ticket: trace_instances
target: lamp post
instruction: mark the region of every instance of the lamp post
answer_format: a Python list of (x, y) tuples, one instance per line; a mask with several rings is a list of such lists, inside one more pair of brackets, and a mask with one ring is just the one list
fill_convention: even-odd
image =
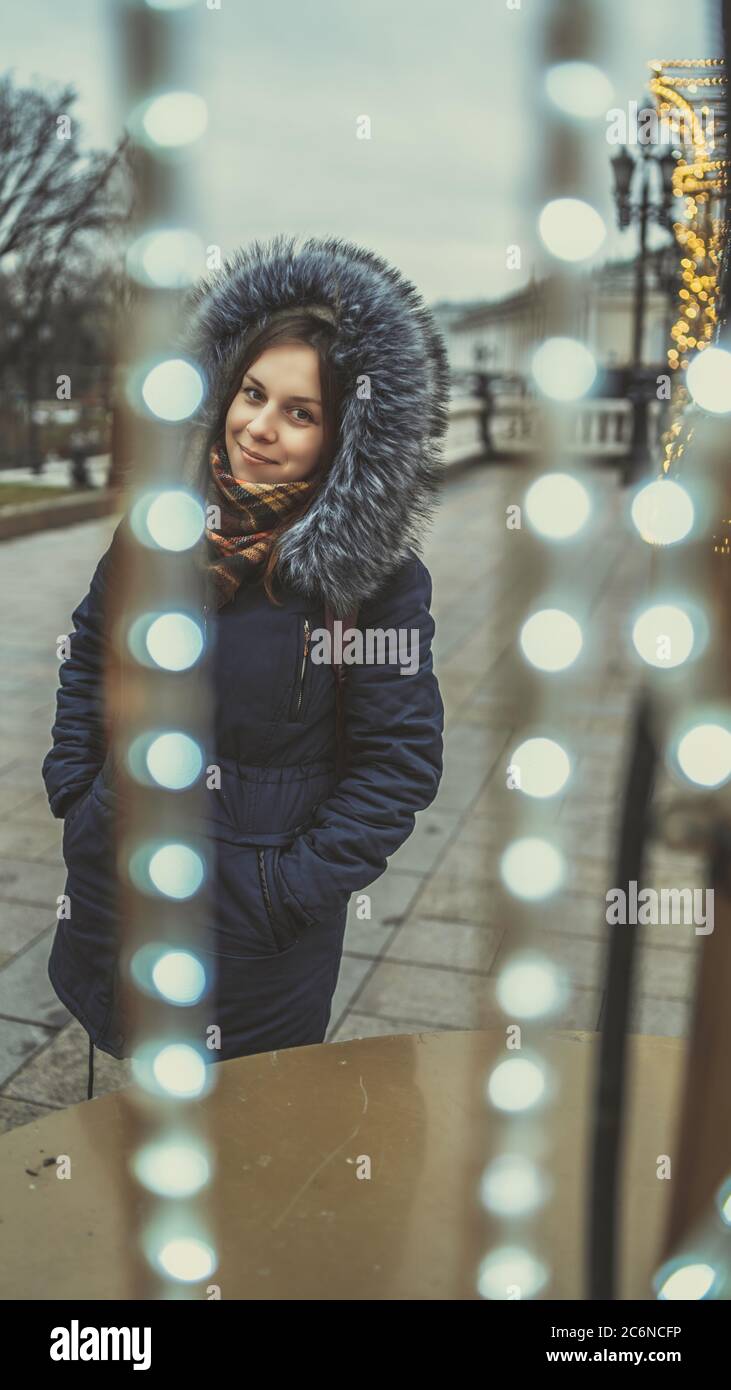
[[(633, 405), (632, 432), (629, 457), (625, 469), (625, 482), (631, 482), (649, 463), (647, 416), (648, 399), (646, 383), (642, 381), (642, 356), (646, 299), (647, 229), (651, 219), (669, 230), (672, 225), (671, 209), (673, 196), (672, 177), (676, 160), (669, 150), (653, 152), (648, 146), (642, 146), (640, 155), (635, 159), (623, 145), (611, 161), (614, 179), (614, 192), (619, 229), (624, 229), (637, 221), (639, 228), (639, 247), (635, 265), (635, 287), (631, 363), (632, 381), (629, 395)], [(652, 167), (658, 168), (660, 176), (659, 200), (651, 198)], [(640, 197), (634, 203), (630, 197), (632, 182), (638, 167), (640, 175)]]

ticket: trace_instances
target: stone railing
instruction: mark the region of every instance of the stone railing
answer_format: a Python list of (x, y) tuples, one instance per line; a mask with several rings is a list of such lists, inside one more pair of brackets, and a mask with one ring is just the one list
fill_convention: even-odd
[(480, 397), (460, 396), (450, 399), (448, 428), (445, 443), (445, 461), (448, 466), (464, 463), (483, 457), (488, 457), (483, 430), (484, 402)]
[[(624, 399), (590, 398), (571, 407), (572, 414), (569, 453), (590, 458), (625, 458), (629, 451), (632, 432), (632, 404)], [(496, 400), (489, 424), (490, 455), (495, 456), (529, 453), (538, 447), (539, 410), (536, 401), (526, 397), (501, 397)], [(654, 400), (649, 403), (647, 420), (649, 449), (653, 452), (657, 449), (662, 428), (662, 406)]]

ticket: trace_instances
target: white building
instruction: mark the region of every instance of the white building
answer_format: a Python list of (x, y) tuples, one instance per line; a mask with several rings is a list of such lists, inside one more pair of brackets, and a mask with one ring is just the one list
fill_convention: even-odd
[[(489, 372), (526, 373), (532, 350), (545, 337), (545, 281), (533, 281), (526, 287), (499, 300), (476, 306), (462, 315), (442, 316), (442, 325), (448, 348), (452, 368), (483, 368)], [(635, 297), (635, 261), (610, 262), (577, 280), (576, 316), (572, 331), (591, 348), (600, 367), (620, 367), (632, 364), (633, 316)], [(642, 360), (646, 365), (664, 364), (671, 341), (668, 333), (674, 319), (674, 296), (661, 286), (663, 250), (648, 254), (646, 266), (646, 295)]]

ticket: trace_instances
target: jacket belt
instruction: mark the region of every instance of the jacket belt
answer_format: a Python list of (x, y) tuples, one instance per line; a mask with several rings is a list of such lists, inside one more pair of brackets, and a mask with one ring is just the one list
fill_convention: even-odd
[(224, 830), (226, 834), (214, 834), (213, 837), (226, 843), (244, 846), (267, 847), (271, 846), (290, 845), (297, 836), (308, 828), (311, 822), (307, 822), (286, 831), (269, 833), (261, 833), (242, 831), (237, 831), (231, 827), (223, 826), (218, 822), (207, 821), (211, 833)]

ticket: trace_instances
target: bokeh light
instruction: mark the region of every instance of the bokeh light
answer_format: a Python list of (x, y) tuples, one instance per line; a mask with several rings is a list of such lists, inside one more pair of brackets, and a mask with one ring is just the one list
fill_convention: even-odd
[(550, 472), (537, 479), (528, 490), (525, 500), (526, 513), (531, 524), (538, 533), (551, 540), (564, 540), (577, 534), (584, 525), (590, 513), (591, 507), (589, 496), (584, 486), (570, 474), (558, 472)]
[(724, 349), (716, 347), (708, 347), (693, 357), (689, 364), (686, 375), (686, 384), (693, 399), (700, 408), (710, 413), (725, 414), (731, 411), (731, 353)]
[(189, 736), (181, 732), (166, 732), (154, 738), (147, 751), (146, 760), (148, 770), (152, 779), (159, 785), (171, 790), (179, 790), (191, 786), (200, 775), (203, 765), (203, 755), (200, 746)]
[(139, 1149), (131, 1156), (130, 1167), (139, 1182), (149, 1190), (162, 1196), (179, 1198), (193, 1195), (203, 1189), (211, 1179), (211, 1164), (209, 1156), (191, 1140), (169, 1138), (150, 1142)]
[(161, 1249), (157, 1258), (160, 1266), (168, 1276), (183, 1282), (197, 1282), (209, 1277), (216, 1267), (215, 1256), (211, 1247), (201, 1240), (179, 1237), (168, 1241)]
[(528, 836), (514, 841), (505, 850), (499, 863), (502, 880), (514, 895), (525, 900), (534, 901), (547, 897), (557, 891), (565, 879), (565, 862), (559, 849), (544, 838)]
[(517, 1246), (503, 1246), (493, 1251), (481, 1261), (477, 1278), (477, 1287), (481, 1297), (492, 1300), (508, 1300), (516, 1297), (516, 1289), (520, 1300), (534, 1298), (548, 1282), (548, 1271), (545, 1265), (527, 1250)]
[(509, 1217), (526, 1215), (541, 1206), (549, 1194), (549, 1185), (547, 1180), (532, 1160), (522, 1153), (503, 1154), (494, 1159), (485, 1170), (480, 1181), (480, 1195), (483, 1206), (498, 1215)]
[(676, 750), (677, 763), (689, 781), (704, 787), (720, 787), (731, 775), (731, 731), (723, 725), (713, 722), (695, 724), (678, 739)]
[(200, 625), (186, 613), (171, 612), (158, 615), (146, 614), (132, 624), (129, 634), (129, 645), (134, 655), (139, 659), (149, 658), (154, 664), (171, 671), (187, 670), (197, 662), (204, 648), (204, 636)]
[(185, 1043), (176, 1043), (163, 1046), (153, 1059), (152, 1070), (154, 1077), (160, 1088), (177, 1097), (193, 1098), (200, 1095), (204, 1089), (206, 1080), (206, 1068), (204, 1060), (195, 1048)]
[(554, 1013), (566, 1002), (569, 994), (568, 980), (565, 972), (538, 952), (525, 951), (514, 955), (501, 969), (496, 982), (496, 994), (500, 1006), (508, 1016), (523, 1019), (532, 1019)]
[(205, 250), (201, 239), (192, 231), (182, 228), (169, 227), (150, 230), (133, 241), (126, 253), (126, 266), (129, 275), (138, 282), (148, 287), (178, 289), (188, 287), (201, 278), (205, 271)]
[(574, 401), (585, 395), (595, 380), (597, 369), (596, 360), (587, 346), (578, 340), (566, 337), (550, 337), (533, 354), (531, 369), (535, 381), (540, 390), (546, 397), (562, 402)]
[(149, 880), (162, 895), (179, 900), (185, 900), (197, 892), (204, 878), (205, 870), (202, 858), (191, 846), (178, 842), (163, 844), (150, 856), (148, 866)]
[(663, 478), (654, 481), (642, 487), (634, 497), (631, 508), (632, 520), (643, 540), (649, 544), (662, 545), (674, 544), (684, 539), (692, 529), (694, 521), (694, 508), (690, 496), (681, 485), (670, 479)]
[(205, 526), (205, 512), (199, 499), (192, 492), (176, 487), (146, 493), (136, 499), (130, 510), (130, 526), (136, 538), (149, 548), (157, 548), (178, 553), (192, 548), (200, 538)]
[(173, 358), (159, 363), (147, 372), (142, 384), (141, 393), (146, 406), (157, 418), (170, 422), (178, 422), (191, 416), (197, 409), (203, 399), (204, 389), (203, 381), (196, 367), (182, 358)]
[(487, 1087), (488, 1098), (495, 1107), (506, 1112), (518, 1112), (530, 1109), (544, 1098), (546, 1090), (546, 1076), (543, 1066), (536, 1060), (517, 1056), (503, 1060), (495, 1066), (488, 1080)]
[(667, 1274), (662, 1274), (656, 1279), (659, 1300), (700, 1300), (705, 1298), (712, 1290), (716, 1277), (716, 1272), (710, 1264), (703, 1262), (695, 1262), (681, 1265)]
[(557, 108), (569, 115), (581, 119), (604, 118), (613, 98), (613, 87), (605, 73), (595, 65), (581, 61), (568, 61), (553, 65), (545, 74), (545, 87), (549, 98)]
[(632, 639), (636, 650), (645, 662), (659, 668), (671, 668), (680, 665), (687, 660), (693, 650), (694, 640), (694, 629), (690, 618), (685, 611), (674, 605), (654, 605), (643, 611), (635, 621), (632, 633)]
[(207, 128), (208, 114), (206, 102), (197, 94), (184, 91), (170, 91), (153, 97), (146, 101), (140, 111), (134, 113), (131, 124), (134, 131), (140, 127), (148, 142), (163, 149), (175, 149), (189, 145), (201, 138)]
[(532, 615), (523, 625), (520, 635), (520, 645), (528, 661), (540, 670), (553, 672), (565, 669), (575, 661), (584, 645), (581, 629), (577, 621), (565, 611), (557, 609), (543, 609)]
[(509, 762), (513, 777), (520, 790), (531, 797), (546, 798), (557, 794), (564, 786), (570, 774), (571, 764), (567, 753), (556, 741), (543, 737), (536, 737), (523, 741), (511, 754)]
[(547, 203), (540, 213), (538, 225), (541, 237), (548, 250), (559, 259), (572, 262), (589, 258), (597, 252), (606, 237), (606, 227), (599, 213), (589, 204), (582, 200), (574, 198), (558, 198)]
[(176, 1005), (190, 1005), (198, 1001), (203, 995), (206, 985), (206, 976), (203, 964), (192, 952), (185, 950), (168, 950), (159, 956), (152, 969), (152, 981), (161, 995)]

